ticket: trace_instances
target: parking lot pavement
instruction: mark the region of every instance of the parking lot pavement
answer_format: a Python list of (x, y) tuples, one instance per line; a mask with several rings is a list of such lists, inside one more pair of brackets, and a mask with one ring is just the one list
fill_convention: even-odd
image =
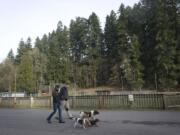
[[(112, 111), (104, 110), (100, 110), (100, 115), (97, 116), (100, 120), (97, 127), (91, 127), (84, 129), (81, 127), (73, 128), (74, 121), (67, 118), (67, 116), (63, 113), (66, 123), (60, 125), (56, 119), (52, 118), (52, 123), (48, 124), (46, 121), (46, 117), (50, 114), (51, 110), (39, 109), (4, 109), (0, 108), (0, 135), (179, 135), (180, 131), (180, 111), (136, 111), (120, 110)], [(71, 111), (76, 116), (78, 115), (79, 111)]]

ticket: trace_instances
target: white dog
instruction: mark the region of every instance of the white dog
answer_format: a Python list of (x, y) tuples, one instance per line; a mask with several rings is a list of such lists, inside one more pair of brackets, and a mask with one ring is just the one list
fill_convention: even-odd
[(73, 120), (75, 120), (74, 127), (75, 128), (78, 126), (76, 125), (81, 125), (85, 130), (88, 126), (92, 126), (91, 125), (90, 121), (86, 118), (75, 118), (74, 116)]
[(90, 110), (92, 111), (87, 112), (89, 111), (81, 111), (80, 114), (79, 114), (81, 119), (86, 118), (88, 118), (94, 120), (95, 119), (95, 115), (98, 115), (99, 113), (99, 111), (95, 110)]

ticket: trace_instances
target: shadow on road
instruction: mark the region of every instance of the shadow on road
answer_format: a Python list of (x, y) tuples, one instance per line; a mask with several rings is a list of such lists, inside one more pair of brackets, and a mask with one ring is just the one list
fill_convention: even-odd
[(137, 121), (123, 120), (122, 123), (127, 124), (137, 124), (150, 125), (162, 125), (175, 126), (179, 126), (180, 128), (180, 122), (176, 122), (162, 121)]

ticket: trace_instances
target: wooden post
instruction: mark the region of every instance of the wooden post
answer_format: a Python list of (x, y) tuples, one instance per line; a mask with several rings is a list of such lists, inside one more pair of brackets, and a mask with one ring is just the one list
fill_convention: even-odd
[(157, 74), (155, 72), (155, 82), (156, 92), (158, 88), (157, 83)]
[(165, 94), (162, 94), (163, 98), (163, 109), (166, 110), (167, 108), (167, 104), (166, 99), (167, 99)]
[(31, 96), (30, 98), (31, 108), (33, 108), (34, 102), (34, 98)]

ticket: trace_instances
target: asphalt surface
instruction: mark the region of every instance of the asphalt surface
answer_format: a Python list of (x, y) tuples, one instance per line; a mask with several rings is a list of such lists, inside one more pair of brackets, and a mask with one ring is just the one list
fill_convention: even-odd
[[(180, 135), (180, 111), (127, 111), (122, 110), (114, 111), (100, 110), (100, 115), (96, 117), (101, 120), (98, 124), (98, 127), (91, 127), (84, 129), (81, 127), (73, 128), (74, 121), (67, 118), (68, 117), (63, 113), (66, 123), (64, 124), (59, 124), (57, 120), (53, 118), (51, 124), (46, 123), (46, 117), (50, 114), (51, 110), (31, 109), (4, 109), (0, 108), (0, 135)], [(78, 115), (79, 111), (71, 111), (76, 116)]]

